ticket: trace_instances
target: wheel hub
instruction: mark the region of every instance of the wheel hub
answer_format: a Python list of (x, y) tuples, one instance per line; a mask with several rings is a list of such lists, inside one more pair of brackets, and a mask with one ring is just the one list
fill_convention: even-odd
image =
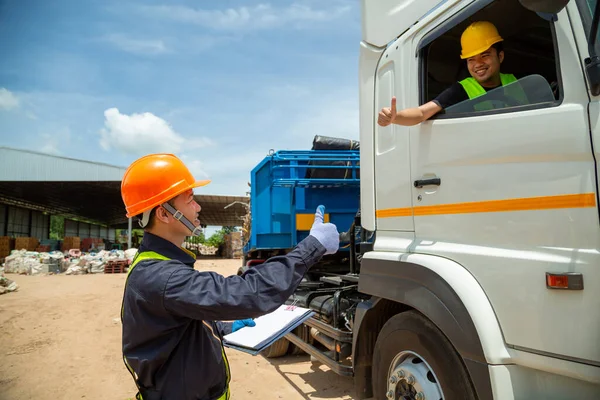
[(398, 354), (392, 361), (388, 375), (388, 389), (385, 397), (391, 400), (445, 400), (438, 380), (433, 370), (425, 360), (424, 358), (413, 352), (409, 351), (405, 351)]

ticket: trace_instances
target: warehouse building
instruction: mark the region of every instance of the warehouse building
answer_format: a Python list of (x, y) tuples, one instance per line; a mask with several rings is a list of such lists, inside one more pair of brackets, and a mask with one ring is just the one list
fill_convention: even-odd
[[(51, 155), (34, 151), (0, 147), (0, 236), (36, 238), (41, 241), (50, 237), (50, 215), (59, 215), (64, 217), (64, 236), (105, 240), (113, 243), (120, 239), (116, 236), (116, 229), (125, 229), (129, 231), (128, 247), (131, 247), (131, 228), (136, 228), (133, 222), (125, 217), (126, 212), (120, 194), (120, 184), (126, 168), (107, 164)], [(202, 206), (201, 219), (204, 226), (240, 226), (247, 209), (248, 197), (235, 196), (196, 195), (196, 199)]]

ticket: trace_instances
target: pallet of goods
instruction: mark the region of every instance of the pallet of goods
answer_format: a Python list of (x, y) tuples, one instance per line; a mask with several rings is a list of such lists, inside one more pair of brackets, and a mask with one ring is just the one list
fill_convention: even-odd
[(72, 249), (80, 249), (80, 238), (78, 237), (65, 237), (62, 242), (61, 249), (64, 253), (64, 251), (68, 251)]
[(18, 250), (22, 250), (24, 249), (28, 251), (35, 251), (35, 250), (39, 245), (39, 241), (37, 238), (31, 237), (17, 237), (15, 240), (15, 249)]
[(127, 269), (129, 264), (127, 259), (118, 259), (116, 260), (110, 260), (105, 264), (104, 268), (104, 272), (105, 274), (114, 273), (125, 273)]
[(14, 248), (14, 240), (7, 236), (4, 236), (0, 237), (0, 258), (4, 258), (7, 257)]

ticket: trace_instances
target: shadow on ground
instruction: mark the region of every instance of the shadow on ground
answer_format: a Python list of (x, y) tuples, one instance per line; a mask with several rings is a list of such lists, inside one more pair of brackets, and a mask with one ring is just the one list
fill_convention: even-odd
[[(305, 399), (320, 398), (336, 398), (354, 399), (354, 394), (352, 390), (353, 381), (353, 377), (340, 376), (330, 369), (317, 362), (312, 364), (310, 371), (301, 373), (286, 371), (286, 366), (311, 361), (308, 355), (289, 355), (279, 358), (265, 359), (274, 366), (277, 371), (288, 383), (292, 387)], [(312, 388), (312, 392), (307, 392), (296, 385), (294, 381), (294, 377), (303, 381)]]

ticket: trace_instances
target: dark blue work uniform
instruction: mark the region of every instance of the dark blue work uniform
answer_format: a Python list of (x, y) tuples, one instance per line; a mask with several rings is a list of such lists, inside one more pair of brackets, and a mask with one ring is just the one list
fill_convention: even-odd
[(198, 399), (209, 400), (220, 399), (228, 388), (228, 365), (222, 346), (222, 336), (231, 331), (231, 324), (219, 321), (252, 318), (274, 311), (289, 298), (309, 268), (321, 259), (326, 250), (314, 237), (309, 236), (287, 255), (274, 257), (267, 262), (249, 269), (243, 276), (224, 277), (214, 272), (200, 272), (193, 269), (195, 256), (164, 239), (146, 232), (138, 254), (149, 252), (157, 253), (166, 259), (139, 259), (129, 276), (124, 293), (122, 314), (123, 326), (122, 344), (124, 357), (133, 374), (144, 400)]

